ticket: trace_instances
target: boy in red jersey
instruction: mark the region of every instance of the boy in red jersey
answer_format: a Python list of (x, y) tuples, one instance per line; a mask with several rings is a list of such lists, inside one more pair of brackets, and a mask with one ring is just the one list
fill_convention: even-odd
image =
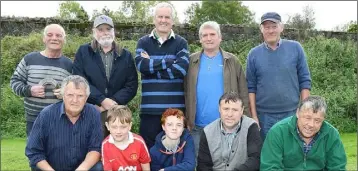
[(102, 142), (102, 158), (103, 166), (104, 170), (126, 170), (135, 171), (146, 170), (150, 170), (150, 165), (151, 159), (147, 148), (143, 138), (139, 135), (130, 132), (132, 124), (132, 113), (128, 107), (120, 105), (116, 105), (109, 109), (108, 112), (105, 124), (110, 133)]

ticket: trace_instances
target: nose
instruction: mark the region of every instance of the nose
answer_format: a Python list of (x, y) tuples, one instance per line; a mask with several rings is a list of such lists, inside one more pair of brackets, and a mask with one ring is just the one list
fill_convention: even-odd
[(309, 127), (313, 127), (314, 125), (314, 120), (312, 119), (308, 121), (307, 124)]

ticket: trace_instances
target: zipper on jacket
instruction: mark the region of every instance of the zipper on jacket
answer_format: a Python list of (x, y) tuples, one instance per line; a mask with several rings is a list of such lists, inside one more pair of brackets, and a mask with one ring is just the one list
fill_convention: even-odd
[(176, 153), (174, 153), (173, 156), (173, 166), (176, 165), (176, 156), (175, 158)]

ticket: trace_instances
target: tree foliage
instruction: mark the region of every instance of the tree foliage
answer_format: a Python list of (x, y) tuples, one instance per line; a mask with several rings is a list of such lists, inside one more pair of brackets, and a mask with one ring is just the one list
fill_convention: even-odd
[[(94, 10), (92, 16), (92, 20), (97, 16), (101, 14), (104, 14), (110, 16), (115, 22), (126, 23), (130, 22), (137, 23), (152, 23), (153, 21), (154, 8), (157, 3), (162, 2), (166, 2), (172, 5), (172, 3), (168, 1), (122, 1), (121, 5), (117, 11), (112, 11), (105, 7), (99, 12), (98, 10)], [(177, 16), (177, 13), (174, 6), (175, 17), (174, 20), (175, 23), (179, 23), (179, 20)]]
[(250, 11), (248, 7), (244, 6), (241, 1), (202, 1), (202, 4), (194, 3), (190, 6), (188, 8), (185, 13), (186, 17), (186, 20), (189, 24), (198, 25), (210, 20), (218, 22), (220, 24), (234, 24), (249, 25), (254, 23), (254, 13)]
[(315, 16), (314, 18), (315, 13), (313, 8), (307, 5), (303, 7), (302, 14), (297, 13), (292, 16), (289, 16), (289, 18), (285, 25), (285, 27), (298, 29), (305, 30), (314, 29), (316, 24), (315, 21)]
[(79, 3), (74, 1), (66, 1), (61, 3), (60, 3), (58, 12), (57, 17), (63, 19), (71, 20), (72, 19), (76, 19), (84, 21), (88, 21), (89, 19), (89, 17), (87, 13)]

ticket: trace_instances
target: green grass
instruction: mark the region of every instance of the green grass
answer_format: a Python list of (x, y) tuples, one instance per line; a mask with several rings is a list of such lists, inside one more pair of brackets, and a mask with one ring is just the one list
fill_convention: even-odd
[[(4, 139), (2, 140), (1, 141), (1, 170), (29, 170), (28, 161), (24, 153), (25, 146), (26, 140), (24, 139)], [(347, 163), (347, 170), (357, 170), (357, 134), (355, 133), (346, 133), (341, 135), (343, 141), (348, 160)]]

